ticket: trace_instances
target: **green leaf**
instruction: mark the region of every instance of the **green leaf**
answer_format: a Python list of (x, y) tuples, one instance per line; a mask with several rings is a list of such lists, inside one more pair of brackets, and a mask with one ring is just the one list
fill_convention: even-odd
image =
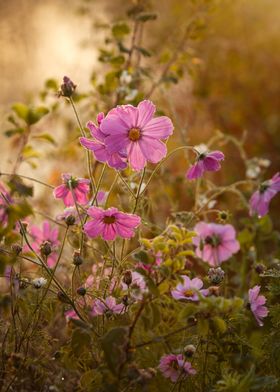
[(133, 257), (135, 259), (145, 264), (149, 264), (154, 261), (153, 260), (149, 255), (148, 253), (143, 250), (140, 250), (140, 251), (134, 254)]
[(227, 329), (227, 325), (225, 321), (222, 318), (218, 317), (213, 317), (212, 320), (214, 327), (219, 333), (225, 333)]
[(125, 362), (127, 355), (126, 349), (128, 342), (129, 331), (128, 327), (117, 327), (112, 329), (107, 333), (103, 337), (101, 341), (101, 345), (104, 352), (105, 359), (107, 363), (109, 368), (113, 374), (118, 374), (119, 369), (121, 365)]
[(43, 117), (47, 114), (49, 113), (49, 111), (46, 107), (42, 106), (41, 106), (34, 109), (30, 109), (28, 114), (27, 123), (30, 125), (32, 125), (36, 123)]
[(151, 57), (152, 53), (151, 55), (151, 52), (150, 52), (144, 48), (136, 46), (135, 45), (135, 50), (136, 50), (141, 53), (144, 57)]
[(24, 129), (20, 127), (12, 129), (10, 129), (5, 131), (4, 133), (6, 137), (11, 137), (17, 134), (20, 134), (24, 133)]
[(145, 12), (138, 14), (135, 19), (139, 21), (144, 22), (157, 19), (157, 14), (153, 13), (143, 13)]
[(88, 351), (91, 344), (91, 337), (89, 333), (89, 332), (84, 329), (79, 328), (75, 328), (72, 334), (71, 345), (73, 353), (78, 357), (86, 350)]
[(21, 178), (15, 175), (15, 176), (12, 177), (8, 184), (11, 190), (11, 192), (12, 194), (16, 192), (17, 192), (19, 196), (25, 196), (23, 197), (29, 196), (33, 197), (33, 186), (31, 186), (24, 184)]
[(34, 134), (33, 139), (36, 139), (48, 142), (54, 145), (56, 145), (56, 141), (55, 140), (50, 134), (46, 133), (43, 134), (35, 135)]
[(26, 104), (19, 103), (16, 103), (12, 106), (12, 110), (16, 113), (18, 117), (22, 119), (26, 122), (27, 122), (29, 110), (28, 106), (24, 105)]
[(55, 79), (48, 79), (47, 81), (46, 79), (45, 86), (48, 90), (49, 89), (56, 91), (58, 91), (59, 88), (58, 83)]
[(24, 148), (23, 153), (24, 154), (22, 154), (25, 159), (36, 158), (40, 157), (39, 151), (38, 153), (32, 146), (28, 145), (27, 144)]
[(125, 23), (119, 23), (115, 25), (114, 25), (112, 29), (112, 33), (115, 38), (117, 39), (121, 39), (126, 35), (130, 33), (130, 29), (128, 25)]
[(113, 57), (110, 59), (110, 63), (113, 65), (117, 66), (122, 65), (125, 61), (125, 60), (124, 56), (120, 55), (118, 56)]

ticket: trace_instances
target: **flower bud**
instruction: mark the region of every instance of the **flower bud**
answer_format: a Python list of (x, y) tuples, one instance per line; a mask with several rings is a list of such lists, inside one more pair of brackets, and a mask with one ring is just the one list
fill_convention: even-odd
[(122, 303), (126, 306), (130, 305), (129, 304), (129, 299), (128, 295), (124, 295), (122, 299)]
[(68, 215), (65, 219), (65, 224), (66, 222), (67, 226), (71, 226), (75, 224), (76, 223), (76, 219), (74, 215)]
[(77, 292), (77, 294), (81, 296), (85, 296), (86, 292), (86, 289), (83, 287), (79, 287), (76, 292)]
[(45, 278), (41, 277), (40, 278), (36, 278), (32, 280), (32, 284), (35, 289), (39, 289), (44, 286), (46, 285), (47, 281)]
[(216, 285), (221, 283), (223, 281), (225, 273), (224, 272), (220, 267), (216, 268), (210, 268), (208, 272), (208, 279), (209, 279), (211, 283)]
[(21, 280), (19, 282), (19, 289), (23, 290), (27, 288), (28, 286), (29, 280), (26, 278), (21, 278)]
[(195, 316), (189, 316), (187, 319), (188, 326), (189, 325), (193, 325), (197, 324), (197, 320)]
[(52, 252), (51, 243), (49, 241), (45, 241), (41, 244), (40, 249), (40, 251), (42, 256), (49, 256)]
[(196, 351), (196, 350), (195, 346), (190, 344), (190, 345), (185, 346), (184, 351), (184, 355), (189, 358), (193, 356)]
[(266, 267), (262, 264), (260, 263), (256, 265), (255, 268), (256, 273), (261, 274), (263, 274), (266, 269)]
[(79, 266), (83, 264), (83, 259), (80, 254), (80, 251), (75, 251), (73, 255), (73, 263), (75, 266)]
[(68, 304), (71, 304), (71, 301), (69, 299), (63, 292), (60, 291), (57, 293), (57, 297), (60, 302)]
[(62, 83), (61, 88), (58, 94), (59, 96), (68, 97), (68, 98), (72, 96), (77, 86), (71, 81), (71, 79), (66, 76), (64, 76), (63, 81), (63, 85)]
[(132, 282), (132, 275), (131, 271), (128, 270), (124, 272), (123, 279), (122, 278), (123, 283), (124, 283), (128, 286), (130, 286)]
[(209, 295), (218, 296), (219, 296), (220, 292), (220, 290), (219, 286), (211, 286), (208, 288), (209, 294)]
[(11, 248), (12, 252), (16, 254), (17, 255), (19, 255), (22, 251), (22, 247), (18, 244), (12, 244)]

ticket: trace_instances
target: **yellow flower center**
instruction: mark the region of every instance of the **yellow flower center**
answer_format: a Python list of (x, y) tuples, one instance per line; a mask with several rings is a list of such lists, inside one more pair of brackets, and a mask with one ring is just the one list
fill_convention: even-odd
[(136, 141), (140, 139), (141, 135), (140, 130), (139, 128), (131, 128), (128, 135), (130, 140), (132, 141)]
[(190, 289), (189, 289), (184, 292), (184, 296), (188, 297), (192, 297), (194, 295), (194, 291)]
[(115, 216), (106, 216), (103, 218), (103, 222), (107, 224), (111, 224), (115, 222), (116, 220)]

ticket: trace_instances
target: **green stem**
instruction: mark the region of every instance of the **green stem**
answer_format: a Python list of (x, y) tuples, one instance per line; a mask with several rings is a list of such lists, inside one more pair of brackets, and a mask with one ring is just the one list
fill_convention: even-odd
[(17, 174), (8, 173), (4, 172), (0, 172), (0, 176), (3, 175), (5, 176), (18, 177), (26, 179), (40, 184), (52, 189), (56, 188), (55, 187), (49, 184), (43, 182), (34, 178), (28, 176)]

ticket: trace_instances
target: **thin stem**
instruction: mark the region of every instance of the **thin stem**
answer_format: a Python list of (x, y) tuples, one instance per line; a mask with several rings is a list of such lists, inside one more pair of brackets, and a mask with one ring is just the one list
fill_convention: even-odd
[(190, 146), (183, 146), (176, 148), (167, 155), (155, 168), (152, 172), (147, 182), (145, 187), (141, 193), (141, 195), (145, 192), (154, 175), (167, 160), (174, 154), (179, 151), (187, 149), (193, 151), (198, 155), (199, 153), (194, 147)]
[[(90, 178), (93, 190), (94, 192), (96, 188), (96, 186), (94, 176), (91, 169), (91, 164), (90, 151), (88, 150), (86, 150), (86, 155), (88, 171), (89, 178)], [(86, 135), (82, 125), (77, 111), (73, 100), (72, 97), (69, 97), (69, 100), (73, 109), (78, 125), (81, 133), (83, 137), (86, 137)]]
[(28, 176), (12, 173), (0, 172), (0, 176), (3, 175), (7, 176), (16, 177), (16, 176), (22, 178), (38, 183), (52, 189), (56, 188), (55, 187), (51, 185), (36, 179)]

